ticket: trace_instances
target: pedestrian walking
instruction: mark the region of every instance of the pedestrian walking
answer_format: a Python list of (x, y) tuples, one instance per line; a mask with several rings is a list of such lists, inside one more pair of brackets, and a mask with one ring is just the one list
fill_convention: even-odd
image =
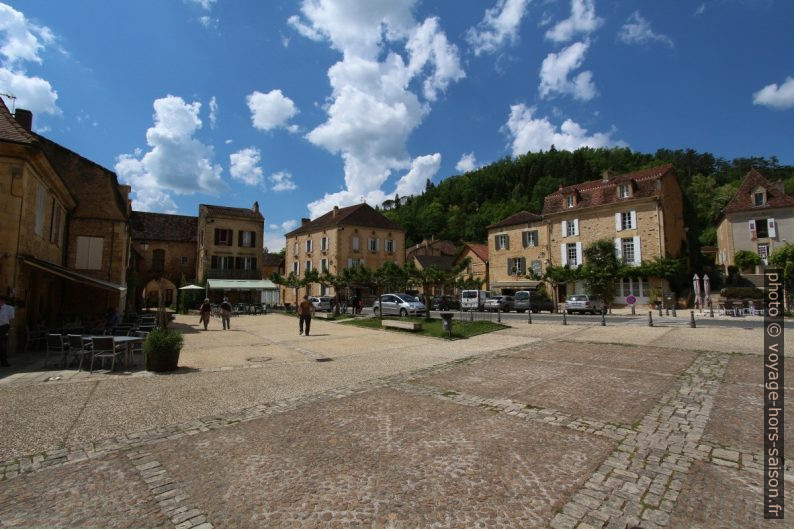
[(232, 307), (228, 300), (225, 296), (220, 306), (223, 330), (227, 330), (230, 329), (230, 318), (232, 310)]
[(0, 296), (0, 366), (5, 367), (10, 367), (7, 356), (7, 340), (11, 322), (15, 316), (15, 310), (13, 306), (6, 304), (6, 297), (1, 295)]
[(200, 324), (203, 324), (205, 330), (207, 330), (210, 318), (211, 312), (211, 307), (209, 299), (206, 297), (203, 303), (200, 308)]
[(314, 306), (308, 299), (308, 296), (304, 296), (298, 307), (297, 313), (299, 320), (299, 335), (304, 335), (304, 323), (305, 325), (305, 336), (309, 336), (310, 332), (311, 318), (315, 311)]

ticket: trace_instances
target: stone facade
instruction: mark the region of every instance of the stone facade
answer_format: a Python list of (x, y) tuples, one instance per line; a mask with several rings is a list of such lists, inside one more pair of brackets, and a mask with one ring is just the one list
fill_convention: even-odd
[(454, 262), (455, 266), (466, 259), (470, 260), (469, 266), (461, 272), (458, 278), (464, 280), (471, 278), (482, 280), (482, 288), (489, 291), (489, 280), (490, 276), (489, 263), (489, 249), (488, 245), (477, 243), (465, 243), (458, 253)]
[(549, 258), (549, 228), (540, 216), (527, 212), (521, 212), (489, 227), (488, 232), (488, 253), (490, 262), (489, 275), (489, 287), (497, 291), (510, 294), (520, 290), (533, 289), (537, 286), (539, 278), (545, 271)]
[[(200, 205), (198, 220), (198, 251), (197, 274), (198, 279), (261, 279), (261, 265), (264, 253), (263, 246), (264, 218), (259, 211), (258, 202), (250, 209), (204, 205)], [(254, 233), (248, 239), (246, 233)]]

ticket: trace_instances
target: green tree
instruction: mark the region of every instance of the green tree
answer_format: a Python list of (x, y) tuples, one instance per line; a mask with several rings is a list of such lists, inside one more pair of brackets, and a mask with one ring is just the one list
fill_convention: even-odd
[(581, 270), (585, 281), (585, 288), (589, 294), (599, 298), (611, 309), (616, 280), (620, 269), (620, 263), (617, 257), (613, 240), (603, 239), (593, 243), (584, 250), (585, 262)]
[(754, 252), (743, 250), (739, 250), (734, 257), (734, 261), (739, 270), (753, 269), (756, 265), (761, 265), (762, 261), (759, 255)]
[(783, 280), (786, 291), (787, 307), (791, 311), (792, 295), (792, 290), (794, 290), (794, 245), (787, 244), (775, 250), (769, 258), (769, 264), (774, 267), (781, 269), (783, 272)]

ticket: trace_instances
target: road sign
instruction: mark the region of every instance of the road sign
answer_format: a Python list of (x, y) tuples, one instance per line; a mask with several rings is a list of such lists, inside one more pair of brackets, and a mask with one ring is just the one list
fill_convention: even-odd
[(631, 295), (630, 295), (626, 297), (626, 303), (630, 305), (634, 305), (636, 302), (637, 301), (635, 296)]

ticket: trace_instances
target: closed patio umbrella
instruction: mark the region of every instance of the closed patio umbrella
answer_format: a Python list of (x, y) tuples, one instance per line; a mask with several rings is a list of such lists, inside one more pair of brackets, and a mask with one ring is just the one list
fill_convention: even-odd
[(705, 302), (709, 308), (712, 306), (712, 301), (710, 296), (711, 292), (710, 277), (705, 273), (703, 277)]
[(204, 290), (204, 287), (199, 286), (197, 285), (189, 284), (182, 287), (179, 287), (179, 290)]
[(702, 308), (702, 302), (700, 286), (700, 279), (698, 275), (694, 273), (693, 280), (693, 286), (695, 294), (695, 308)]

